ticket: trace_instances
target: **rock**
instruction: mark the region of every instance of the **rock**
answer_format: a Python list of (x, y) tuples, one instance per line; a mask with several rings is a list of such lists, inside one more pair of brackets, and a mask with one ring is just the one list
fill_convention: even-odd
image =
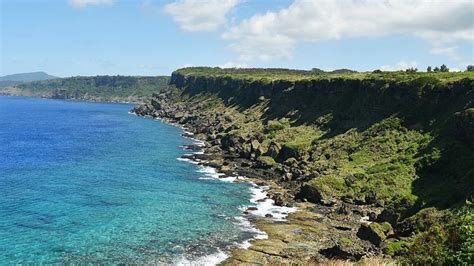
[(251, 206), (247, 208), (246, 211), (254, 211), (258, 210), (258, 208), (253, 206)]
[(207, 154), (208, 153), (217, 153), (221, 152), (221, 149), (217, 146), (213, 146), (206, 149)]
[(285, 206), (290, 207), (294, 204), (291, 203), (293, 203), (290, 197), (287, 195), (281, 194), (283, 193), (275, 192), (271, 197), (271, 198), (274, 202), (275, 205), (280, 206)]
[(395, 225), (397, 224), (399, 218), (394, 209), (385, 209), (376, 217), (375, 221), (378, 222), (387, 222), (394, 226)]
[(229, 166), (227, 165), (224, 165), (220, 166), (219, 170), (222, 172), (229, 172), (233, 169)]
[(281, 145), (276, 142), (272, 141), (269, 145), (267, 152), (264, 154), (267, 156), (269, 156), (275, 159), (277, 158), (279, 153), (281, 149)]
[(299, 191), (296, 195), (295, 197), (296, 199), (305, 200), (314, 203), (325, 204), (325, 205), (334, 201), (318, 191), (315, 187), (308, 184), (306, 184), (301, 187)]
[[(365, 253), (364, 250), (356, 248), (351, 245), (343, 244), (338, 244), (330, 248), (320, 250), (319, 252), (327, 258), (331, 259), (348, 260), (355, 261), (360, 260)], [(351, 239), (346, 238), (349, 240)], [(342, 262), (341, 265), (343, 264)]]
[(256, 151), (260, 145), (260, 142), (259, 144), (258, 140), (255, 139), (251, 141), (251, 147), (252, 151)]
[(284, 163), (285, 165), (296, 168), (298, 167), (298, 163), (297, 159), (294, 158), (290, 158), (284, 161)]
[(207, 133), (207, 137), (206, 140), (210, 142), (216, 139), (216, 134), (212, 133), (208, 134)]
[(270, 218), (274, 217), (273, 216), (272, 214), (265, 214), (265, 217)]
[(386, 238), (386, 234), (388, 234), (392, 229), (391, 225), (389, 223), (385, 222), (380, 224), (375, 222), (374, 222), (370, 224), (362, 224), (357, 233), (358, 237), (364, 240), (367, 240), (376, 246), (379, 247)]
[(415, 214), (405, 219), (397, 224), (397, 235), (408, 236), (415, 232), (421, 232), (429, 230), (430, 227), (436, 224), (441, 224), (447, 222), (443, 218), (443, 214), (435, 208), (431, 207), (421, 210)]
[(375, 221), (377, 218), (377, 214), (374, 212), (369, 212), (368, 215), (370, 221)]
[(467, 143), (473, 147), (474, 147), (474, 108), (471, 108), (464, 110), (461, 112), (455, 113), (455, 117), (457, 130), (459, 135), (461, 139), (466, 140)]
[[(260, 145), (254, 152), (254, 156), (257, 158), (263, 155), (264, 153), (265, 155), (265, 151), (262, 145)], [(272, 161), (274, 161), (273, 158), (271, 157), (268, 158), (272, 158)]]
[(345, 195), (341, 197), (341, 200), (346, 203), (350, 204), (354, 204), (354, 201), (352, 197), (350, 196)]
[(293, 178), (293, 174), (291, 173), (285, 173), (283, 176), (283, 181), (291, 181)]
[(260, 158), (259, 156), (256, 162), (256, 166), (259, 168), (268, 169), (275, 165), (275, 162), (272, 157), (265, 156), (261, 156)]
[(251, 157), (251, 146), (248, 144), (243, 144), (241, 149), (239, 153), (240, 157), (248, 159), (252, 158)]
[(221, 140), (221, 148), (227, 150), (232, 147), (235, 147), (236, 143), (238, 143), (238, 141), (236, 137), (231, 135), (225, 135)]
[(174, 114), (174, 118), (177, 120), (178, 120), (184, 117), (185, 115), (185, 113), (183, 112), (177, 112)]
[(348, 215), (352, 213), (349, 207), (345, 204), (341, 205), (336, 211), (336, 213), (341, 214)]
[(199, 145), (194, 144), (190, 144), (188, 145), (183, 145), (183, 149), (189, 151), (201, 151), (202, 149), (203, 148)]
[(295, 149), (289, 147), (285, 145), (285, 146), (282, 147), (278, 155), (278, 158), (280, 161), (284, 161), (290, 158), (299, 158), (300, 156), (299, 152)]

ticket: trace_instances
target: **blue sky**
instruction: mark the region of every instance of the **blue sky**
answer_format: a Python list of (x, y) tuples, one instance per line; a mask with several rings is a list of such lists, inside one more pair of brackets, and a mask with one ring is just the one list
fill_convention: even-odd
[(175, 69), (185, 66), (260, 67), (278, 67), (308, 69), (315, 67), (327, 70), (347, 68), (363, 71), (381, 68), (387, 70), (417, 67), (424, 70), (427, 65), (440, 65), (444, 63), (453, 69), (465, 69), (466, 65), (474, 63), (474, 2), (461, 0), (448, 1), (368, 0), (190, 0), (171, 1), (157, 0), (1, 0), (1, 62), (0, 75), (36, 71), (42, 71), (62, 77), (80, 75), (120, 74), (125, 75), (168, 75)]

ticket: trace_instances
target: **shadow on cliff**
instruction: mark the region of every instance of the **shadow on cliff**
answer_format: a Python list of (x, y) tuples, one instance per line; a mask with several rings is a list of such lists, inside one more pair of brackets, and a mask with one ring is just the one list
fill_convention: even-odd
[(457, 204), (461, 204), (474, 196), (474, 149), (463, 136), (459, 135), (459, 128), (451, 117), (445, 124), (438, 134), (425, 149), (419, 151), (418, 157), (420, 158), (417, 164), (417, 179), (412, 182), (412, 193), (418, 197), (414, 208), (429, 207), (435, 207), (439, 209), (445, 209)]
[(320, 138), (331, 138), (353, 128), (361, 132), (386, 118), (393, 116), (400, 118), (406, 128), (432, 134), (433, 139), (427, 147), (418, 151), (417, 176), (412, 185), (413, 194), (418, 197), (414, 208), (432, 206), (439, 208), (446, 208), (473, 196), (474, 184), (474, 149), (466, 142), (458, 137), (454, 114), (474, 105), (473, 81), (467, 79), (446, 85), (440, 85), (424, 79), (415, 80), (408, 83), (378, 80), (354, 80), (334, 79), (328, 80), (276, 81), (268, 83), (258, 81), (248, 82), (241, 80), (235, 81), (229, 78), (220, 80), (197, 80), (193, 85), (185, 88), (184, 93), (191, 96), (203, 93), (211, 93), (222, 99), (227, 106), (231, 106), (242, 112), (254, 106), (264, 104), (266, 108), (262, 116), (263, 121), (288, 118), (294, 126), (303, 125), (315, 125), (328, 132)]

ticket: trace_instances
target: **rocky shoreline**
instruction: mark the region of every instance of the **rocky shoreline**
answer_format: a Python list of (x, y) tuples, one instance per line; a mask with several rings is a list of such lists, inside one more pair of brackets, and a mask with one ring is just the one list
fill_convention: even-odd
[(60, 96), (53, 94), (43, 94), (35, 93), (27, 91), (21, 91), (14, 88), (0, 88), (0, 96), (9, 97), (27, 97), (49, 99), (55, 100), (76, 101), (80, 102), (101, 103), (106, 103), (129, 104), (143, 104), (143, 101), (132, 97), (122, 98), (124, 97), (111, 97), (107, 98), (90, 96), (86, 97), (66, 97)]
[[(375, 203), (369, 204), (348, 199), (343, 200), (319, 198), (319, 203), (309, 202), (319, 195), (312, 195), (313, 191), (306, 191), (299, 186), (299, 182), (306, 179), (311, 173), (305, 170), (304, 162), (299, 162), (294, 159), (286, 160), (283, 165), (261, 159), (266, 157), (287, 156), (292, 159), (291, 151), (285, 151), (276, 143), (272, 143), (265, 152), (259, 147), (263, 137), (257, 134), (248, 138), (236, 137), (228, 133), (240, 125), (233, 123), (232, 118), (218, 114), (200, 113), (200, 105), (193, 106), (173, 101), (174, 96), (172, 90), (154, 94), (150, 103), (135, 107), (132, 111), (136, 115), (162, 119), (166, 122), (180, 125), (187, 130), (184, 136), (204, 141), (204, 147), (189, 145), (187, 149), (196, 151), (202, 149), (204, 151), (184, 156), (185, 158), (213, 168), (228, 177), (244, 176), (259, 186), (268, 186), (267, 195), (277, 206), (296, 207), (297, 211), (289, 214), (285, 220), (272, 219), (272, 214), (268, 214), (266, 218), (252, 220), (258, 229), (268, 234), (268, 239), (253, 240), (249, 248), (233, 249), (231, 256), (221, 264), (232, 265), (244, 263), (257, 264), (290, 263), (318, 263), (330, 260), (343, 260), (358, 261), (365, 258), (376, 256), (381, 257), (383, 248), (382, 242), (393, 233), (391, 226), (386, 222), (391, 216)], [(254, 210), (247, 209), (244, 213)]]

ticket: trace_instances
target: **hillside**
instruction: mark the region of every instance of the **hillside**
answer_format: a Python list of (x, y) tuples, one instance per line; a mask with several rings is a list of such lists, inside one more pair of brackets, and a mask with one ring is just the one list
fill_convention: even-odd
[(44, 72), (31, 72), (29, 73), (21, 73), (9, 75), (1, 76), (0, 79), (0, 88), (13, 86), (19, 84), (23, 82), (34, 81), (53, 79), (55, 79), (59, 77), (52, 76)]
[(77, 76), (79, 77), (64, 78), (40, 81), (27, 82), (15, 85), (11, 87), (0, 90), (0, 93), (11, 95), (44, 97), (48, 98), (99, 101), (128, 102), (142, 102), (163, 87), (167, 86), (170, 78), (166, 76), (148, 77), (120, 76), (103, 76), (85, 77)]
[[(150, 102), (135, 109), (136, 114), (159, 117), (183, 124), (199, 138), (208, 141), (208, 150), (203, 159), (226, 174), (236, 173), (261, 180), (268, 184), (275, 183), (278, 188), (270, 193), (278, 205), (298, 205), (302, 211), (289, 217), (289, 225), (284, 226), (268, 222), (258, 222), (259, 226), (269, 232), (270, 240), (257, 240), (249, 250), (236, 250), (230, 264), (249, 261), (263, 263), (320, 261), (329, 258), (358, 260), (362, 257), (385, 254), (403, 262), (416, 263), (473, 263), (474, 233), (473, 227), (474, 219), (472, 200), (474, 190), (474, 73), (416, 73), (394, 72), (370, 73), (325, 73), (279, 69), (246, 69), (186, 68), (175, 71), (171, 78), (169, 89), (153, 95)], [(300, 236), (288, 233), (289, 228), (296, 228), (305, 233)]]
[(44, 72), (31, 72), (29, 73), (20, 73), (2, 76), (0, 77), (0, 81), (21, 81), (19, 82), (31, 81), (46, 80), (59, 78), (48, 74)]

